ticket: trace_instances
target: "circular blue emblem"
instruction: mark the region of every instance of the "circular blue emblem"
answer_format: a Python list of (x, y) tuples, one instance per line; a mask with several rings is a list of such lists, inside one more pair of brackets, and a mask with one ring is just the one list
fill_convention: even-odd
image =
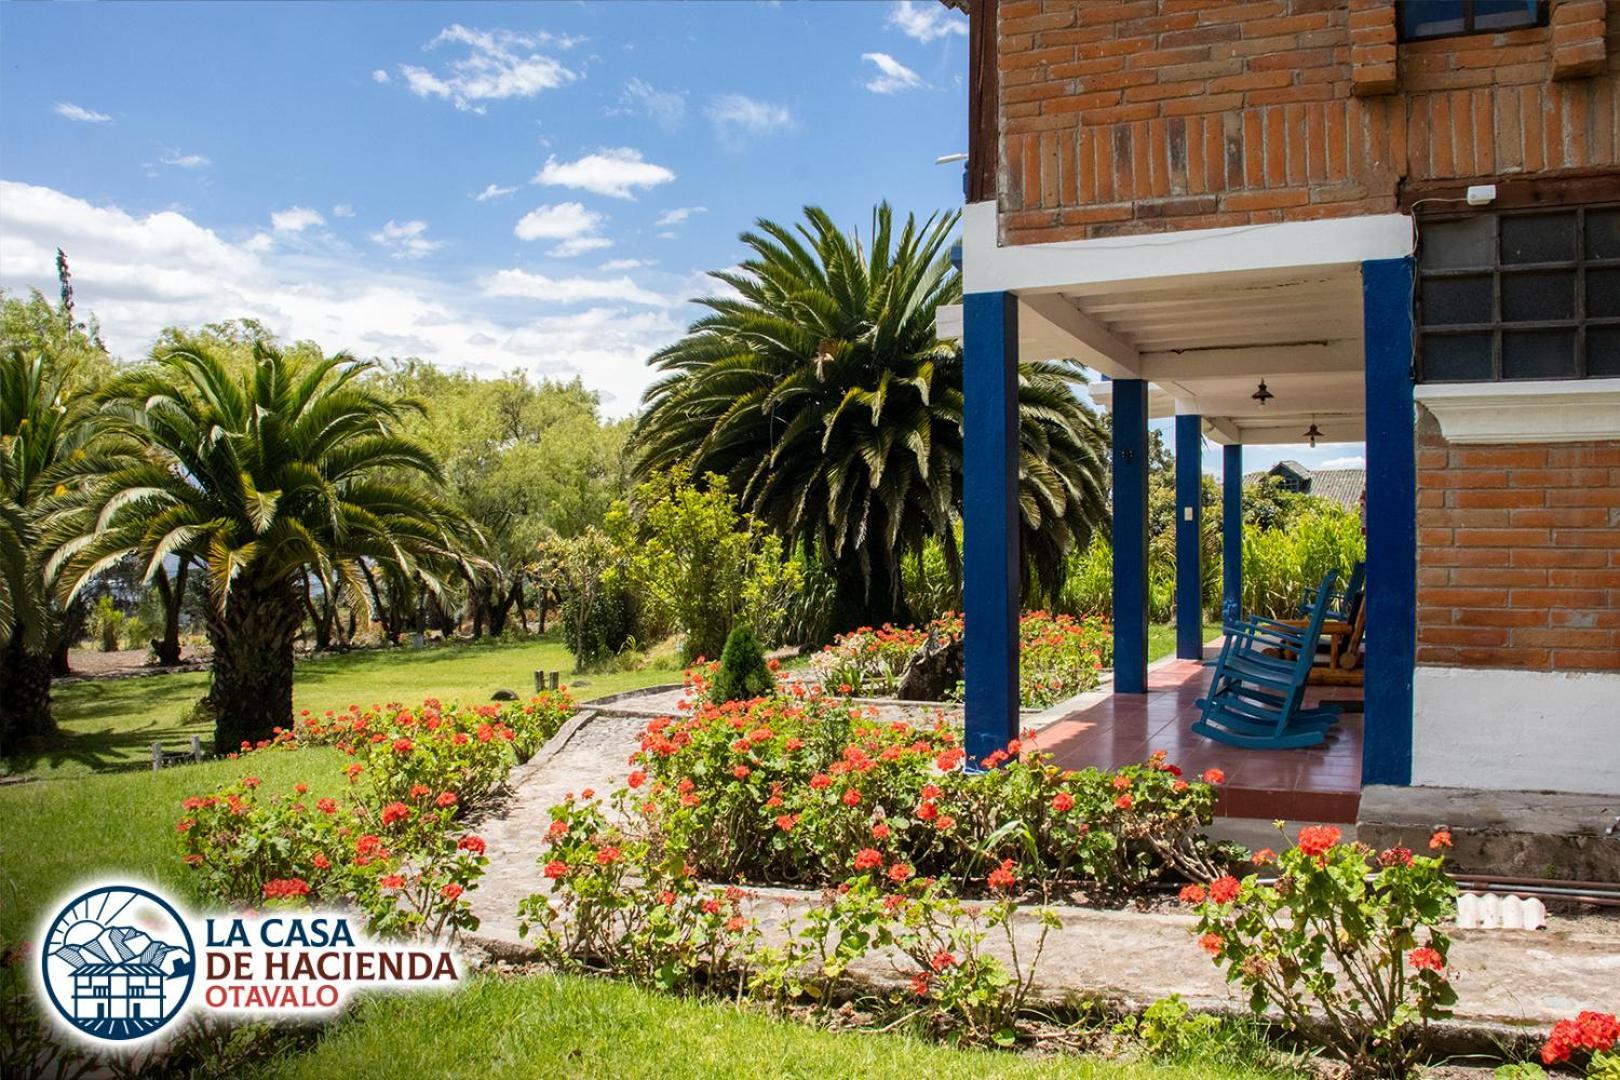
[(183, 1008), (194, 984), (196, 952), (186, 921), (166, 899), (142, 887), (111, 885), (94, 888), (67, 902), (48, 927), (40, 953), (42, 981), (49, 1000), (63, 1020), (88, 1037), (111, 1043), (146, 1038), (166, 1026)]

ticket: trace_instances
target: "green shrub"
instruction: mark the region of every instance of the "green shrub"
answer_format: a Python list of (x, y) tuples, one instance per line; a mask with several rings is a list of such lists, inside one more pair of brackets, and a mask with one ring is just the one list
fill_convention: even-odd
[(107, 652), (116, 651), (120, 648), (123, 633), (128, 617), (124, 612), (118, 609), (110, 595), (104, 594), (97, 601), (91, 615), (91, 625), (98, 641), (100, 651)]
[(774, 680), (767, 667), (763, 649), (751, 629), (744, 623), (733, 628), (724, 645), (712, 690), (713, 700), (720, 703), (746, 700), (763, 696), (774, 687)]

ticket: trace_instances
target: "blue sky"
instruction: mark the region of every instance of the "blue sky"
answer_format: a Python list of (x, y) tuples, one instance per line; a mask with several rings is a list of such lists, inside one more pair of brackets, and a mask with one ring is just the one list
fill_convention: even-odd
[[(924, 213), (960, 205), (960, 167), (934, 165), (936, 156), (965, 149), (966, 19), (931, 1), (736, 3), (5, 4), (0, 10), (5, 56), (0, 82), (0, 286), (54, 288), (54, 247), (67, 249), (81, 305), (97, 312), (114, 352), (138, 356), (163, 326), (253, 315), (281, 333), (368, 355), (419, 355), (442, 365), (585, 379), (612, 415), (631, 412), (649, 378), (642, 359), (677, 336), (696, 311), (685, 301), (709, 291), (702, 274), (743, 257), (736, 235), (759, 217), (791, 218), (808, 202), (863, 230), (876, 200)], [(1277, 457), (1255, 448), (1250, 467)]]

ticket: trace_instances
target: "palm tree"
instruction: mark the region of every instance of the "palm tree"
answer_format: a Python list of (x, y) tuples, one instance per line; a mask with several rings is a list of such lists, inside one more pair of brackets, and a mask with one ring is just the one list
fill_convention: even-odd
[(150, 363), (117, 377), (101, 395), (102, 417), (122, 450), (88, 466), (96, 474), (82, 504), (55, 524), (73, 535), (53, 556), (67, 591), (79, 589), (96, 571), (127, 555), (141, 558), (148, 581), (172, 557), (189, 557), (205, 574), (209, 596), (206, 628), (214, 650), (209, 701), (216, 714), (216, 751), (265, 738), (292, 719), (293, 644), (303, 618), (302, 590), (306, 570), (363, 597), (359, 560), (369, 560), (436, 583), (435, 567), (456, 563), (455, 515), (411, 479), (441, 480), (432, 456), (396, 430), (409, 405), (383, 393), (365, 376), (375, 365), (340, 354), (328, 358), (306, 350), (284, 352), (265, 340), (253, 343), (248, 365), (217, 344), (200, 337), (185, 345), (160, 347)]
[[(633, 441), (639, 478), (679, 466), (727, 477), (748, 511), (825, 563), (836, 581), (835, 629), (904, 616), (900, 562), (937, 538), (958, 583), (961, 567), (954, 526), (961, 513), (963, 374), (961, 347), (936, 337), (936, 308), (961, 301), (961, 281), (945, 249), (959, 215), (909, 216), (897, 232), (887, 203), (874, 210), (869, 244), (838, 230), (824, 210), (805, 208), (806, 221), (791, 228), (765, 219), (741, 238), (754, 254), (737, 269), (710, 274), (735, 293), (697, 301), (711, 311), (692, 325), (686, 337), (651, 358), (665, 375), (647, 391)], [(1023, 364), (1020, 371), (1022, 551), (1034, 581), (1049, 590), (1062, 580), (1065, 553), (1108, 519), (1104, 440), (1094, 415), (1073, 393), (1083, 373), (1068, 361)]]
[(100, 372), (104, 358), (80, 329), (71, 325), (58, 310), (37, 293), (29, 300), (4, 298), (0, 326), (5, 340), (0, 350), (0, 751), (11, 752), (17, 739), (54, 731), (49, 698), (53, 659), (63, 633), (61, 610), (53, 601), (41, 545), (41, 527), (59, 487), (61, 470), (83, 453), (96, 434), (89, 390)]

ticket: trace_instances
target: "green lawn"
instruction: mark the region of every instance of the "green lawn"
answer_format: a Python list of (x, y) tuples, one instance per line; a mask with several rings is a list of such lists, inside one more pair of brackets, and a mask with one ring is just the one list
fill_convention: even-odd
[(342, 755), (334, 749), (312, 748), (254, 756), (251, 763), (225, 760), (152, 772), (128, 772), (68, 781), (46, 781), (0, 786), (0, 942), (32, 937), (43, 907), (71, 886), (107, 877), (129, 876), (167, 886), (185, 896), (185, 877), (175, 841), (174, 823), (183, 815), (179, 801), (188, 795), (207, 792), (250, 772), (262, 778), (265, 791), (280, 794), (300, 780), (311, 784), (313, 796), (338, 791), (345, 783), (340, 771)]
[[(1149, 626), (1149, 662), (1174, 654), (1176, 645), (1176, 627), (1171, 624), (1154, 624)], [(1202, 641), (1208, 642), (1222, 633), (1221, 623), (1207, 623), (1203, 626)]]
[(1178, 1067), (1071, 1057), (1023, 1057), (1002, 1053), (957, 1050), (898, 1034), (835, 1033), (730, 1006), (673, 998), (602, 980), (533, 976), (521, 978), (477, 979), (452, 994), (398, 995), (371, 999), (308, 1052), (280, 1063), (266, 1075), (279, 1080), (323, 1080), (329, 1076), (395, 1078), (406, 1061), (411, 1075), (483, 1080), (492, 1077), (603, 1078), (709, 1078), (844, 1077), (947, 1080), (951, 1078), (1096, 1078), (1102, 1080), (1236, 1080), (1271, 1075), (1207, 1062)]
[[(349, 704), (416, 703), (427, 697), (483, 702), (499, 687), (525, 694), (533, 691), (533, 670), (559, 670), (581, 699), (662, 683), (680, 682), (681, 672), (668, 668), (572, 677), (573, 657), (559, 642), (443, 644), (422, 649), (371, 650), (302, 660), (295, 671), (295, 709), (345, 709)], [(211, 744), (212, 726), (187, 721), (191, 708), (207, 690), (208, 674), (201, 672), (122, 679), (80, 681), (53, 690), (53, 707), (62, 735), (39, 743), (7, 762), (10, 771), (57, 777), (144, 767), (149, 763), (151, 743), (159, 740), (172, 749), (182, 749), (192, 734)]]

